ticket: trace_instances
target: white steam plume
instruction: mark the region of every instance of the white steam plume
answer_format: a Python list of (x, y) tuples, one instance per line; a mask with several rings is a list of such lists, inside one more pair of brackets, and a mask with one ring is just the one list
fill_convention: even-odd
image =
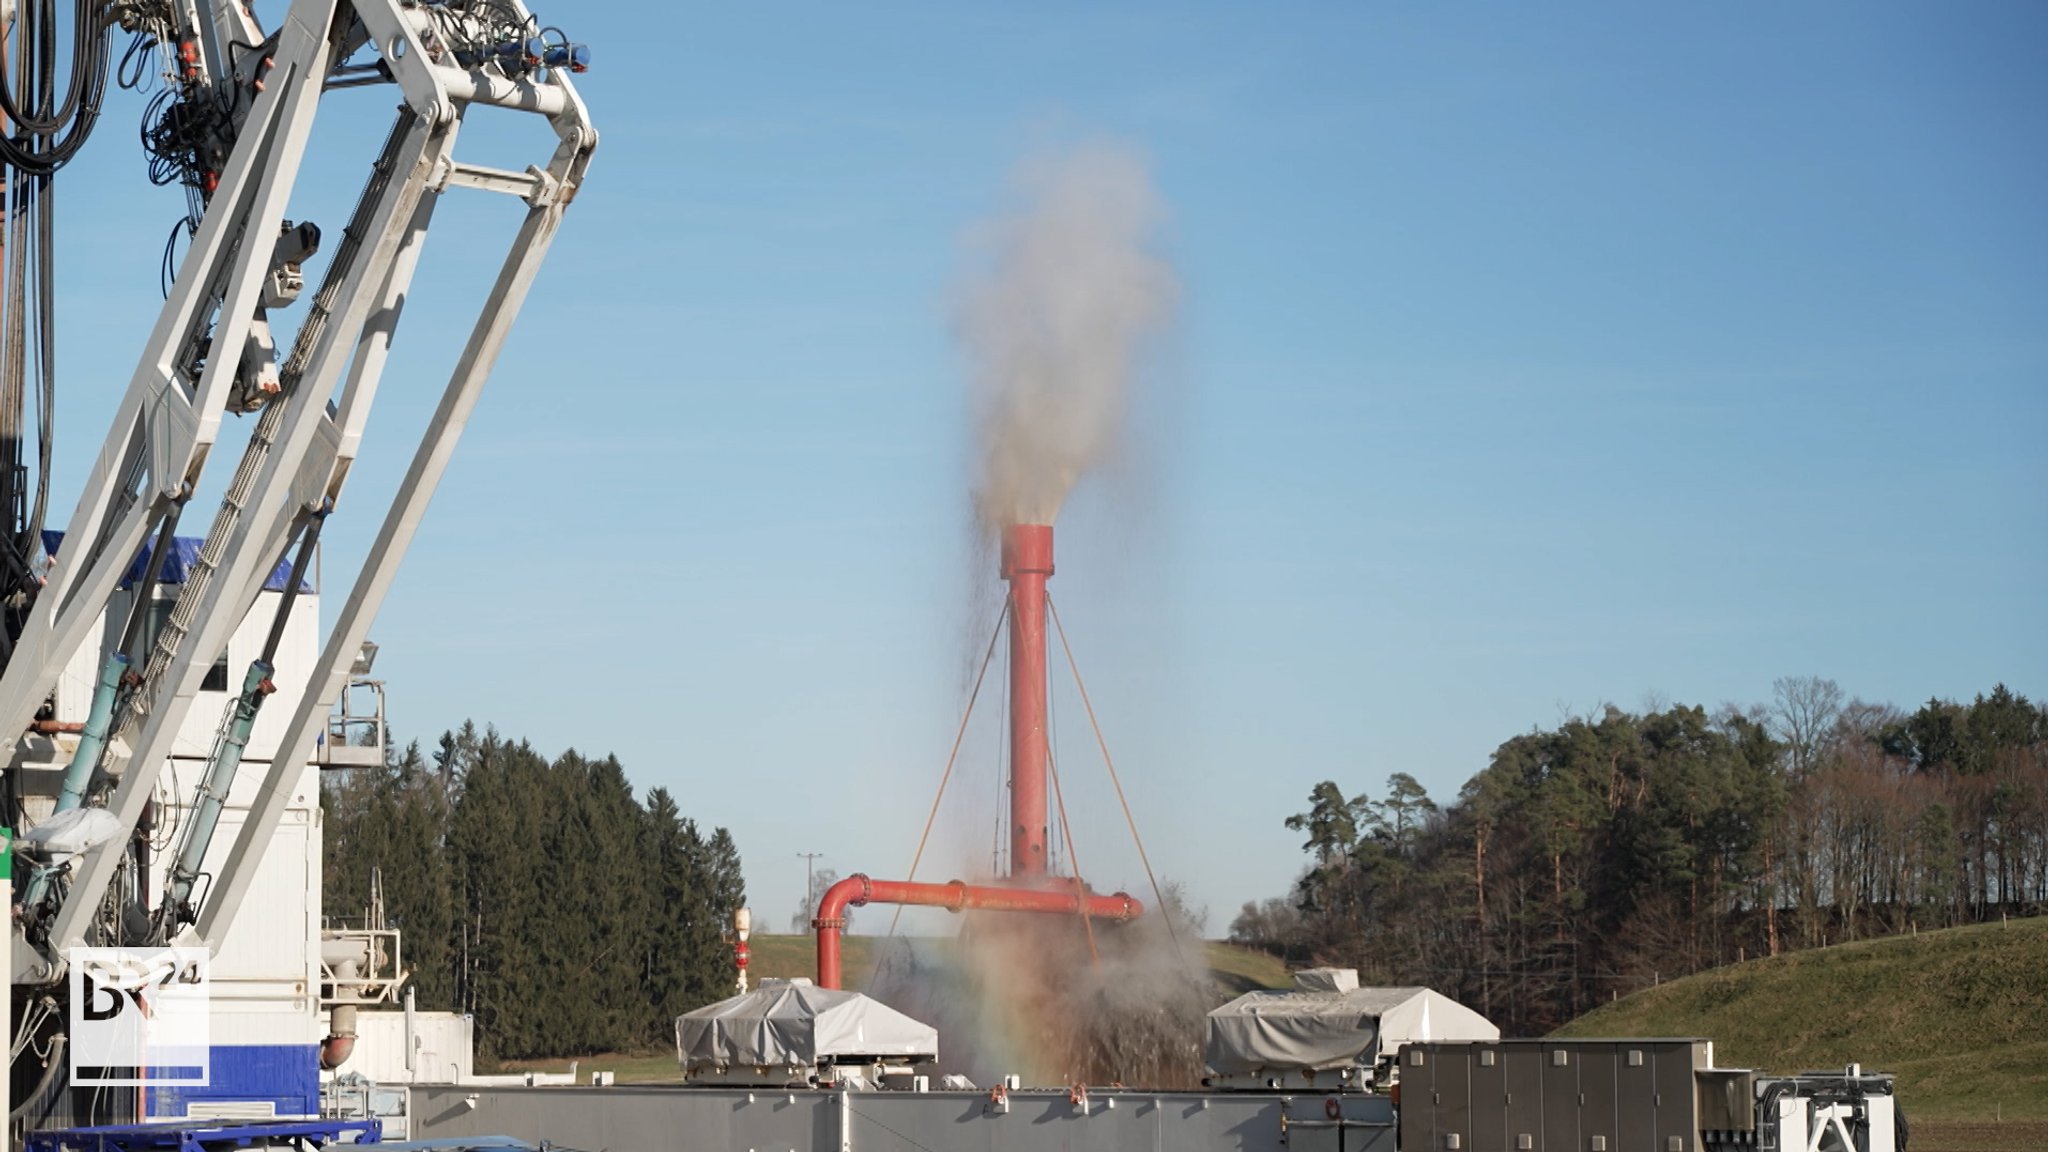
[(1022, 212), (992, 222), (990, 263), (970, 279), (958, 327), (973, 369), (982, 455), (974, 502), (982, 522), (993, 529), (1016, 523), (1052, 523), (1074, 482), (1115, 451), (1148, 345), (1170, 320), (1178, 290), (1172, 269), (1156, 249), (1162, 211), (1143, 160), (1126, 148), (1097, 144), (1026, 162), (1015, 179), (1025, 202)]

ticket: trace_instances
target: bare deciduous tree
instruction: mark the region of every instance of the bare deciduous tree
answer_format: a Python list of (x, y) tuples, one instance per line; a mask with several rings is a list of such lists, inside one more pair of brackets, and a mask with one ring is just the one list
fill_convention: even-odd
[(1836, 681), (1816, 676), (1780, 677), (1773, 685), (1774, 699), (1772, 714), (1774, 734), (1787, 745), (1791, 770), (1796, 780), (1826, 761), (1833, 748), (1835, 728), (1846, 699)]

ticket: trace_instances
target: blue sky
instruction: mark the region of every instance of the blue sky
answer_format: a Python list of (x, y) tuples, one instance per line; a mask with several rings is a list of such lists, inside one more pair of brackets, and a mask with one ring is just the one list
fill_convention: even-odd
[[(967, 513), (972, 461), (965, 369), (951, 332), (965, 234), (1005, 204), (1007, 176), (1029, 154), (1110, 139), (1149, 157), (1183, 301), (1118, 467), (1083, 484), (1060, 523), (1059, 603), (1158, 872), (1185, 881), (1219, 933), (1242, 901), (1283, 893), (1303, 860), (1283, 821), (1325, 777), (1362, 792), (1405, 770), (1446, 800), (1504, 738), (1608, 702), (1761, 702), (1781, 675), (1833, 676), (1853, 695), (1907, 704), (1991, 687), (2048, 694), (2048, 14), (2034, 4), (1725, 6), (877, 4), (721, 8), (618, 3), (542, 9), (595, 52), (582, 86), (605, 143), (376, 631), (399, 735), (424, 742), (469, 717), (552, 751), (617, 752), (635, 783), (674, 790), (686, 811), (739, 837), (757, 914), (783, 925), (803, 888), (803, 851), (841, 872), (904, 873), (995, 608)], [(180, 202), (147, 184), (132, 132), (142, 101), (122, 92), (64, 186), (59, 506), (66, 512), (158, 306), (157, 253)], [(453, 193), (439, 214), (359, 473), (328, 539), (331, 568), (361, 553), (510, 230), (509, 206)], [(1074, 693), (1061, 681), (1053, 719), (1081, 863), (1098, 885), (1146, 893)], [(392, 102), (375, 90), (329, 101), (295, 213), (338, 230)], [(971, 732), (926, 878), (969, 872), (991, 844), (999, 710), (983, 708)], [(532, 136), (476, 124), (472, 159), (532, 161)]]

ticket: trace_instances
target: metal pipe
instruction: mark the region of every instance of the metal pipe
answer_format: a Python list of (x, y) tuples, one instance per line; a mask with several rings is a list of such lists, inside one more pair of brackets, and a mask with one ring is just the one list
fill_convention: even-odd
[(163, 570), (171, 553), (176, 547), (175, 531), (185, 505), (182, 501), (172, 505), (164, 516), (155, 541), (149, 552), (149, 558), (142, 581), (133, 586), (130, 609), (118, 650), (122, 653), (134, 653), (140, 648), (151, 604), (155, 601)]
[(235, 779), (261, 704), (276, 689), (270, 678), (274, 670), (269, 663), (259, 660), (251, 662), (241, 693), (231, 706), (231, 712), (214, 750), (168, 881), (158, 919), (167, 941), (181, 924), (191, 922), (195, 914), (190, 903), (204, 860)]
[[(92, 779), (99, 767), (109, 733), (119, 687), (130, 663), (125, 655), (114, 653), (104, 664), (93, 695), (89, 715), (73, 758), (68, 767), (53, 811), (59, 813), (80, 807)], [(24, 889), (23, 906), (32, 908), (40, 903), (48, 885), (48, 873), (38, 871), (33, 873)]]
[(357, 1041), (356, 1020), (358, 1009), (356, 1005), (337, 1005), (331, 1009), (330, 1018), (332, 1023), (329, 1035), (323, 1039), (319, 1052), (320, 1065), (323, 1070), (334, 1071), (349, 1060)]
[[(352, 1004), (334, 1004), (330, 1009), (329, 1035), (323, 1039), (320, 1048), (320, 1065), (323, 1070), (333, 1071), (348, 1060), (356, 1043), (358, 1033), (357, 1006)], [(356, 958), (349, 958), (335, 967), (335, 996), (359, 994), (355, 981), (359, 974), (359, 966)]]
[(93, 775), (99, 766), (109, 732), (119, 686), (130, 665), (129, 657), (117, 651), (104, 664), (92, 698), (89, 715), (73, 758), (67, 769), (54, 811), (63, 812), (80, 806)]
[(1143, 911), (1141, 903), (1124, 892), (1107, 895), (1093, 893), (1078, 879), (1059, 879), (1059, 887), (1030, 888), (971, 885), (957, 880), (942, 884), (875, 880), (857, 873), (833, 885), (822, 898), (813, 924), (817, 938), (817, 985), (835, 990), (842, 987), (841, 945), (847, 909), (874, 903), (940, 907), (956, 913), (965, 910), (1071, 915), (1116, 921), (1135, 920)]
[(291, 567), (289, 576), (273, 618), (272, 626), (267, 636), (261, 657), (265, 661), (274, 661), (291, 613), (326, 519), (327, 512), (323, 504), (323, 509), (311, 516), (311, 523), (306, 527)]
[(1046, 632), (1045, 627), (1046, 581), (1053, 573), (1052, 526), (1033, 524), (1006, 527), (1002, 540), (1001, 575), (1010, 585), (1010, 801), (1012, 828), (1010, 874), (1017, 877), (1037, 877), (1048, 872), (1047, 770), (1049, 750), (1046, 722), (1047, 700)]
[(534, 112), (549, 117), (559, 116), (570, 106), (567, 94), (558, 85), (538, 83), (529, 79), (511, 79), (481, 71), (464, 71), (444, 67), (435, 69), (434, 74), (446, 89), (449, 98), (459, 103), (481, 103), (515, 110)]

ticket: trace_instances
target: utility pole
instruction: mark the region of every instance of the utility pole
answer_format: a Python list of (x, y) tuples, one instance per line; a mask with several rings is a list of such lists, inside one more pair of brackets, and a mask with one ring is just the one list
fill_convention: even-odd
[(804, 904), (807, 909), (811, 907), (816, 896), (814, 880), (815, 867), (814, 863), (816, 859), (823, 857), (823, 853), (799, 852), (796, 856), (805, 859), (807, 868), (807, 878), (804, 899)]

